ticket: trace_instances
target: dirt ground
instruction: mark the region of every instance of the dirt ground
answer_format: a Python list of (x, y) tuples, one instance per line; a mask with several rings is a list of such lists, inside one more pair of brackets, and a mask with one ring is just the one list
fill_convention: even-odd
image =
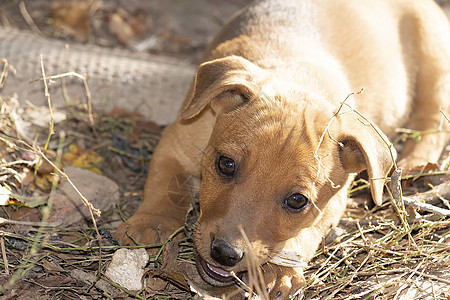
[[(25, 1), (11, 0), (4, 0), (0, 5), (0, 24), (5, 27), (11, 27), (27, 30), (38, 31), (44, 35), (82, 43), (93, 43), (101, 46), (112, 47), (125, 47), (142, 51), (147, 51), (158, 54), (171, 55), (197, 61), (210, 40), (230, 17), (235, 12), (251, 1), (247, 0), (229, 0), (223, 1), (215, 0), (211, 1), (205, 0), (172, 0), (162, 1), (152, 0), (146, 1), (142, 0), (76, 1), (30, 0)], [(34, 25), (23, 16), (28, 13)]]
[[(189, 235), (176, 249), (162, 246), (161, 257), (153, 257), (147, 268), (148, 287), (138, 292), (129, 291), (108, 280), (103, 273), (118, 245), (112, 237), (118, 224), (131, 215), (141, 202), (148, 162), (163, 128), (139, 113), (126, 111), (127, 104), (108, 112), (92, 112), (84, 105), (69, 105), (54, 115), (54, 134), (49, 134), (49, 113), (47, 108), (18, 109), (10, 96), (3, 95), (0, 89), (1, 105), (0, 133), (1, 187), (8, 186), (13, 190), (6, 205), (0, 206), (0, 299), (187, 299), (197, 297), (187, 287), (184, 280), (167, 269), (168, 261), (174, 254), (179, 265), (190, 265)], [(352, 198), (339, 228), (320, 249), (306, 272), (308, 282), (304, 290), (304, 299), (450, 299), (450, 219), (422, 210), (407, 209), (408, 217), (403, 219), (398, 207), (389, 202), (378, 208), (370, 204), (366, 182), (362, 177), (352, 188)], [(3, 0), (0, 4), (0, 26), (26, 30), (47, 37), (114, 48), (121, 48), (174, 57), (194, 64), (198, 62), (209, 41), (232, 14), (247, 4), (248, 0), (111, 0), (107, 1), (17, 0)], [(449, 171), (444, 162), (442, 167), (434, 165), (409, 171), (403, 182), (404, 194), (412, 195), (449, 182)], [(65, 174), (95, 207), (102, 210), (101, 217), (92, 218), (73, 189)], [(448, 186), (445, 191), (429, 203), (450, 210)], [(45, 156), (65, 173), (58, 173), (53, 165), (40, 157)], [(45, 207), (52, 200), (52, 211), (47, 214)], [(46, 227), (40, 224), (42, 218), (48, 218)]]

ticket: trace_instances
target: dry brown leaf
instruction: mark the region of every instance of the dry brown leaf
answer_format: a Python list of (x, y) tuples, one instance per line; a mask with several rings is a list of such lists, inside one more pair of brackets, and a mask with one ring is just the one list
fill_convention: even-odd
[(127, 46), (128, 46), (134, 43), (137, 39), (137, 38), (133, 29), (127, 21), (121, 16), (117, 13), (113, 13), (110, 17), (109, 24), (109, 29), (112, 34), (116, 37), (119, 42)]
[(70, 35), (74, 35), (78, 39), (81, 41), (87, 40), (90, 30), (89, 19), (90, 21), (91, 13), (92, 1), (73, 1), (69, 2), (61, 1), (54, 1), (51, 6), (51, 16), (54, 22), (54, 27), (58, 30)]
[(82, 147), (78, 145), (72, 144), (68, 146), (68, 151), (64, 154), (62, 159), (64, 163), (74, 166), (89, 170), (98, 174), (103, 174), (99, 168), (104, 162), (104, 158), (98, 154), (93, 150), (86, 150)]

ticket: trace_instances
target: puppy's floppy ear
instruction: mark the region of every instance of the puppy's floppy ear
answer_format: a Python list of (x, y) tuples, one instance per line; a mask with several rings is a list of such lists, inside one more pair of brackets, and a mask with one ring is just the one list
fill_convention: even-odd
[[(230, 111), (240, 104), (258, 95), (260, 88), (259, 79), (265, 71), (249, 61), (239, 56), (230, 56), (206, 62), (200, 65), (196, 74), (190, 99), (180, 113), (181, 119), (189, 119), (199, 114), (209, 103), (213, 109), (217, 113)], [(224, 95), (228, 97), (219, 97)]]
[(389, 147), (385, 141), (389, 141), (387, 137), (378, 129), (376, 130), (372, 127), (359, 121), (357, 118), (346, 116), (345, 121), (341, 129), (341, 134), (339, 139), (340, 143), (340, 159), (345, 171), (351, 173), (358, 173), (364, 170), (368, 173), (372, 198), (377, 205), (382, 205), (383, 191), (385, 179), (389, 174), (393, 167), (393, 159), (396, 159), (396, 150), (391, 146), (392, 156)]

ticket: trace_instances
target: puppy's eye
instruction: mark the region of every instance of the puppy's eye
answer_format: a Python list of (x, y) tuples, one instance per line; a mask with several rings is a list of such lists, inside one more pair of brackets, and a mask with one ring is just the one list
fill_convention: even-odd
[(235, 161), (232, 159), (228, 157), (224, 156), (220, 156), (217, 161), (217, 168), (220, 173), (225, 176), (230, 177), (234, 175), (236, 166), (235, 165)]
[(291, 210), (295, 212), (298, 212), (305, 208), (309, 201), (307, 197), (299, 193), (294, 193), (286, 198), (284, 201), (284, 205)]

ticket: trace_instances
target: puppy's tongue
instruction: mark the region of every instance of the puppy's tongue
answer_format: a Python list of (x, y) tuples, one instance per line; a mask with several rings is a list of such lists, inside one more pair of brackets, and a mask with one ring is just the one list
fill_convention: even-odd
[(218, 267), (214, 266), (213, 266), (202, 259), (201, 260), (200, 258), (202, 267), (207, 274), (212, 278), (220, 282), (230, 282), (234, 280), (234, 278), (230, 272)]
[(208, 263), (207, 262), (207, 267), (212, 271), (218, 275), (222, 276), (223, 277), (228, 277), (232, 276), (231, 273), (221, 268), (213, 266)]

